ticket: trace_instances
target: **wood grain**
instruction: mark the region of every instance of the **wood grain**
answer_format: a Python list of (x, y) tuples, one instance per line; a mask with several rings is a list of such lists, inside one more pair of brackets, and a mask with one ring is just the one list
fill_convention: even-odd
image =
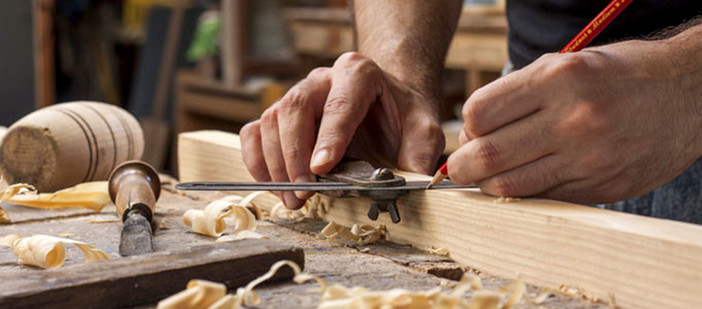
[(113, 168), (124, 161), (141, 158), (144, 146), (143, 132), (136, 119), (126, 111), (116, 106), (97, 102), (81, 101), (54, 105), (33, 112), (14, 123), (5, 134), (0, 151), (0, 167), (9, 183), (25, 182), (33, 184), (41, 191), (50, 192), (75, 185), (82, 182), (98, 180), (106, 180)]
[[(0, 274), (0, 308), (105, 308), (124, 307), (155, 302), (167, 296), (184, 289), (188, 281), (196, 278), (225, 283), (231, 289), (242, 286), (269, 270), (271, 265), (280, 260), (289, 259), (304, 267), (304, 254), (302, 249), (268, 240), (249, 239), (230, 243), (221, 243), (163, 251), (146, 255), (71, 266), (50, 270), (41, 270), (28, 274)], [(276, 281), (292, 278), (292, 271), (288, 269), (277, 274), (271, 281)]]
[[(323, 218), (347, 225), (357, 223), (386, 224), (392, 241), (422, 248), (436, 246), (449, 248), (452, 258), (463, 264), (493, 275), (508, 277), (520, 277), (529, 283), (554, 288), (563, 285), (581, 290), (588, 295), (606, 299), (615, 298), (617, 304), (625, 308), (698, 308), (702, 306), (702, 266), (699, 262), (702, 252), (702, 226), (627, 214), (549, 200), (529, 199), (511, 203), (496, 203), (495, 198), (470, 190), (437, 190), (413, 193), (398, 202), (403, 222), (393, 225), (385, 215), (376, 222), (369, 221), (366, 215), (368, 201), (360, 199), (334, 199), (317, 194), (312, 200), (328, 210)], [(237, 135), (211, 131), (188, 132), (180, 135), (178, 156), (181, 181), (252, 181), (241, 159), (240, 143)], [(277, 202), (277, 198), (270, 195), (257, 204), (267, 208)], [(407, 179), (430, 179), (426, 176), (401, 172)]]

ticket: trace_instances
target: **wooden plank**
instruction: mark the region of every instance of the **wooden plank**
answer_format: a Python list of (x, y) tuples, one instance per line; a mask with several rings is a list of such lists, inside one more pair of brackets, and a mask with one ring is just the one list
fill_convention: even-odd
[[(617, 304), (627, 308), (693, 308), (702, 306), (702, 265), (698, 262), (702, 252), (702, 226), (627, 214), (549, 200), (527, 199), (511, 203), (496, 203), (495, 198), (470, 190), (436, 190), (414, 193), (398, 201), (403, 222), (393, 225), (384, 215), (376, 222), (369, 221), (366, 216), (368, 202), (361, 199), (337, 199), (316, 195), (312, 200), (329, 211), (323, 217), (348, 226), (355, 223), (386, 224), (392, 241), (424, 248), (431, 246), (447, 247), (456, 261), (490, 274), (505, 277), (519, 276), (529, 283), (554, 288), (563, 285), (579, 289), (588, 295), (604, 299), (615, 298)], [(228, 181), (248, 181), (252, 179), (241, 160), (240, 143), (237, 135), (210, 131), (182, 133), (179, 137), (179, 168), (181, 181), (215, 180)], [(278, 200), (270, 194), (268, 199), (259, 201), (262, 207), (270, 207)], [(411, 180), (430, 178), (403, 172), (399, 173)]]
[[(64, 267), (56, 269), (17, 274), (0, 274), (0, 307), (25, 308), (88, 308), (133, 306), (138, 304), (153, 303), (184, 288), (190, 279), (196, 278), (225, 283), (230, 289), (242, 286), (266, 272), (274, 262), (285, 259), (293, 260), (300, 265), (304, 266), (304, 255), (301, 249), (267, 240), (248, 239), (225, 244), (221, 243), (163, 251), (146, 255)], [(292, 272), (288, 270), (280, 272), (274, 277), (273, 281), (292, 278)]]

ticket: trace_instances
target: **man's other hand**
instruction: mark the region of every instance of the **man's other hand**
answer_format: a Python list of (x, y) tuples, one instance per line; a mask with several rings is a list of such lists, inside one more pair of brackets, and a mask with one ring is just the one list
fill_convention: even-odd
[(692, 54), (684, 56), (684, 45), (663, 41), (631, 41), (584, 50), (578, 53), (545, 55), (530, 65), (478, 90), (466, 102), (463, 109), (464, 127), (460, 137), (462, 145), (448, 160), (449, 174), (452, 180), (464, 184), (476, 182), (485, 193), (498, 196), (537, 196), (582, 203), (607, 203), (634, 197), (651, 191), (667, 182), (685, 170), (701, 155), (702, 112), (700, 108), (700, 80)]
[[(345, 156), (368, 161), (375, 165), (389, 166), (424, 174), (431, 174), (438, 158), (444, 147), (444, 140), (438, 120), (434, 99), (411, 88), (381, 69), (376, 63), (360, 54), (351, 52), (340, 56), (331, 68), (318, 68), (310, 72), (308, 76), (288, 91), (282, 99), (264, 112), (259, 120), (249, 123), (240, 130), (244, 162), (256, 181), (283, 181), (304, 182), (313, 181), (313, 174), (326, 174)], [(300, 208), (313, 192), (284, 192), (279, 194), (287, 207), (294, 209)]]

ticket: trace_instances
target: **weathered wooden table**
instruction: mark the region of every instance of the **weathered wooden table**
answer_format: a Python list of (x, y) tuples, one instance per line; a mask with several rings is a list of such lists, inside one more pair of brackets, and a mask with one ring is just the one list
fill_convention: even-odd
[[(269, 219), (260, 222), (257, 231), (275, 241), (303, 249), (305, 271), (321, 277), (330, 283), (338, 283), (347, 286), (363, 286), (369, 289), (382, 290), (401, 288), (423, 290), (449, 285), (465, 271), (474, 271), (480, 275), (486, 288), (493, 290), (511, 281), (488, 276), (455, 263), (446, 257), (431, 254), (406, 246), (384, 241), (371, 245), (352, 247), (332, 245), (315, 235), (324, 227), (325, 222), (309, 219), (302, 222), (292, 222), (286, 219)], [(92, 244), (110, 255), (111, 261), (93, 263), (115, 263), (123, 258), (117, 254), (121, 222), (91, 223), (91, 220), (116, 219), (114, 207), (110, 206), (97, 213), (87, 210), (40, 210), (5, 204), (3, 208), (9, 212), (13, 220), (11, 224), (0, 225), (0, 237), (13, 232), (26, 236), (37, 234), (60, 235)], [(203, 208), (209, 201), (224, 196), (220, 193), (188, 194), (173, 191), (173, 180), (165, 182), (164, 191), (158, 203), (155, 219), (160, 225), (154, 236), (156, 254), (133, 258), (135, 277), (140, 272), (149, 273), (149, 267), (140, 267), (140, 261), (162, 259), (166, 262), (172, 251), (187, 252), (189, 248), (198, 248), (202, 245), (219, 246), (236, 246), (236, 243), (216, 244), (214, 239), (193, 233), (182, 224), (181, 217), (185, 210), (193, 208)], [(256, 289), (263, 300), (258, 308), (315, 308), (319, 302), (319, 294), (316, 284), (308, 283), (299, 285), (286, 281), (278, 283), (263, 285)], [(10, 296), (17, 287), (13, 281), (37, 276), (46, 270), (17, 264), (17, 259), (10, 248), (2, 246), (0, 252), (0, 291)], [(539, 306), (520, 302), (517, 308), (602, 308), (606, 305), (560, 296), (553, 296)], [(67, 258), (62, 270), (78, 267), (84, 262), (81, 253), (71, 245), (67, 245)], [(77, 293), (72, 297), (89, 299), (90, 291)], [(538, 288), (531, 286), (527, 289), (532, 296), (538, 293)], [(152, 307), (158, 299), (154, 299), (142, 307)], [(111, 278), (99, 278), (107, 282)], [(105, 294), (100, 297), (115, 297)]]

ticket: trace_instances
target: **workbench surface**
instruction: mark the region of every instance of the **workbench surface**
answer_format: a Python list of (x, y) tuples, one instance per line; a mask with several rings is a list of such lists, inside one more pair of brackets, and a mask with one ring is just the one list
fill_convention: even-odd
[[(395, 288), (404, 288), (414, 290), (426, 290), (439, 286), (447, 286), (460, 277), (463, 271), (473, 271), (479, 274), (486, 289), (494, 290), (512, 280), (491, 277), (455, 263), (447, 257), (429, 254), (417, 249), (383, 240), (375, 244), (355, 247), (333, 245), (315, 235), (325, 226), (325, 222), (309, 219), (302, 222), (292, 222), (286, 219), (269, 219), (259, 222), (257, 232), (267, 236), (272, 240), (305, 249), (305, 271), (321, 277), (329, 283), (338, 283), (349, 287), (362, 286), (372, 290), (387, 290)], [(86, 242), (108, 253), (111, 259), (121, 259), (117, 252), (121, 227), (121, 222), (91, 223), (91, 220), (117, 219), (113, 206), (108, 206), (98, 214), (88, 210), (38, 210), (3, 203), (3, 207), (12, 217), (12, 224), (0, 225), (0, 237), (12, 233), (28, 236), (42, 234), (65, 237)], [(160, 227), (154, 234), (155, 251), (161, 251), (214, 243), (214, 239), (193, 233), (182, 222), (181, 218), (185, 210), (193, 208), (201, 209), (211, 201), (225, 195), (218, 193), (184, 193), (173, 190), (174, 180), (167, 178), (164, 182), (164, 189), (158, 203), (155, 218)], [(316, 284), (310, 283), (299, 285), (288, 282), (260, 286), (256, 289), (262, 301), (258, 308), (315, 308), (319, 302), (319, 294)], [(592, 302), (577, 298), (554, 295), (538, 306), (521, 301), (516, 308), (607, 308), (605, 304)], [(5, 277), (16, 275), (20, 277), (45, 270), (17, 264), (17, 259), (9, 247), (0, 246), (0, 273)], [(71, 245), (67, 245), (65, 267), (84, 263), (82, 253)], [(532, 297), (538, 293), (538, 288), (529, 285), (528, 292)]]

